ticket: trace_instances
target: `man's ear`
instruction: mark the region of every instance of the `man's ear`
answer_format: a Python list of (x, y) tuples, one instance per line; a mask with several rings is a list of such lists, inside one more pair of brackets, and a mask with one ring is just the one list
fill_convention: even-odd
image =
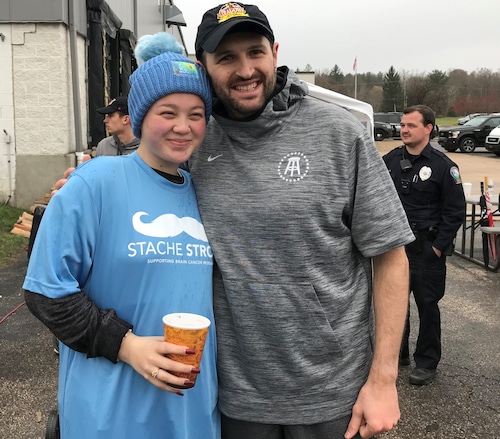
[[(196, 60), (195, 63), (199, 66), (206, 72), (207, 72), (206, 68), (202, 61), (200, 60)], [(206, 55), (201, 55), (204, 56)]]
[(130, 120), (130, 116), (128, 115), (124, 115), (122, 119), (124, 124), (131, 124)]
[(276, 69), (278, 65), (278, 55), (279, 43), (277, 42), (276, 41), (273, 45), (273, 50), (274, 68)]

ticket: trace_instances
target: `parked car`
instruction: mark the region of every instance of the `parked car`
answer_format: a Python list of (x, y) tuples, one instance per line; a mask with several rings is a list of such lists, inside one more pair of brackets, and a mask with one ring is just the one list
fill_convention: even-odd
[(487, 113), (472, 113), (460, 118), (459, 117), (457, 121), (458, 125), (463, 125), (470, 120), (478, 116), (487, 115)]
[(500, 156), (500, 125), (492, 130), (486, 138), (485, 145), (485, 146), (487, 150), (494, 153), (495, 155)]
[(402, 116), (402, 112), (388, 112), (386, 113), (374, 113), (373, 118), (374, 116), (374, 121), (379, 122), (389, 123), (392, 127), (392, 138), (400, 138), (400, 124)]
[(433, 139), (439, 135), (439, 126), (436, 124), (435, 124), (432, 132), (430, 136), (430, 139)]
[(393, 129), (391, 125), (391, 124), (383, 122), (375, 121), (374, 122), (374, 136), (376, 141), (381, 141), (387, 138), (388, 138), (392, 137), (393, 133)]
[[(401, 129), (401, 125), (400, 125), (403, 113), (399, 112), (391, 112), (389, 113), (374, 113), (374, 118), (375, 124), (378, 122), (382, 122), (389, 123), (392, 128), (392, 133), (391, 137), (398, 139), (402, 137), (400, 133)], [(435, 138), (438, 134), (439, 127), (436, 124), (432, 133), (431, 134), (431, 139)], [(375, 139), (378, 140), (377, 136), (375, 131)]]
[(467, 153), (471, 153), (479, 146), (485, 146), (486, 138), (491, 131), (500, 124), (500, 112), (483, 116), (478, 116), (470, 120), (461, 126), (449, 127), (444, 129), (440, 129), (438, 143), (447, 151), (452, 152), (459, 148), (461, 152)]

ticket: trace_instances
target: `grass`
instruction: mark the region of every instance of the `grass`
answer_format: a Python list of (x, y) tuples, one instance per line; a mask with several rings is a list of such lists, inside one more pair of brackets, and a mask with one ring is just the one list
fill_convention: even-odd
[(444, 127), (457, 126), (458, 124), (458, 118), (456, 117), (442, 117), (440, 118), (436, 118), (436, 124), (440, 127)]
[(23, 209), (20, 209), (6, 205), (0, 205), (0, 267), (4, 267), (19, 259), (26, 249), (29, 239), (23, 236), (10, 233), (14, 225), (24, 211)]

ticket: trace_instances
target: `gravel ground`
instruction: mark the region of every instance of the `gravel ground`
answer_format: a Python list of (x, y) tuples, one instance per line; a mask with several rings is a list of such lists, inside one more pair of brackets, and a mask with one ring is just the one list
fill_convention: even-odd
[[(391, 432), (378, 437), (389, 439), (455, 439), (500, 438), (500, 274), (488, 271), (459, 257), (455, 256), (449, 259), (447, 292), (441, 303), (443, 326), (443, 356), (436, 379), (431, 385), (423, 387), (409, 386), (408, 377), (411, 367), (401, 368), (398, 384), (402, 417), (397, 427)], [(56, 406), (57, 370), (58, 359), (52, 348), (52, 338), (46, 329), (32, 316), (24, 305), (0, 324), (0, 438), (25, 439), (44, 438), (48, 415)], [(0, 316), (5, 316), (23, 302), (21, 286), (27, 264), (24, 259), (14, 265), (0, 270)], [(415, 306), (412, 300), (412, 328), (417, 327)], [(412, 332), (412, 342), (416, 336)]]
[(33, 317), (25, 305), (21, 287), (26, 270), (27, 262), (26, 254), (18, 262), (8, 267), (0, 269), (0, 320), (19, 306), (18, 310), (5, 319), (0, 325), (0, 438), (11, 439), (36, 439), (45, 437), (45, 427), (49, 412), (56, 408), (58, 358), (52, 347), (52, 338), (49, 332), (37, 319)]

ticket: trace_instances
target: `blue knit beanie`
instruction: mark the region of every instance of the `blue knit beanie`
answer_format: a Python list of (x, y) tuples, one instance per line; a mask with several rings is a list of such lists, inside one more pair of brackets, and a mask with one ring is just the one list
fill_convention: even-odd
[(158, 99), (173, 93), (188, 93), (197, 95), (204, 101), (207, 124), (210, 117), (212, 107), (211, 90), (210, 84), (204, 69), (183, 55), (183, 48), (171, 34), (161, 32), (154, 35), (147, 35), (140, 38), (136, 47), (135, 53), (139, 66), (130, 77), (131, 88), (128, 97), (128, 104), (133, 132), (137, 138), (141, 138), (141, 128), (144, 117), (150, 108)]

